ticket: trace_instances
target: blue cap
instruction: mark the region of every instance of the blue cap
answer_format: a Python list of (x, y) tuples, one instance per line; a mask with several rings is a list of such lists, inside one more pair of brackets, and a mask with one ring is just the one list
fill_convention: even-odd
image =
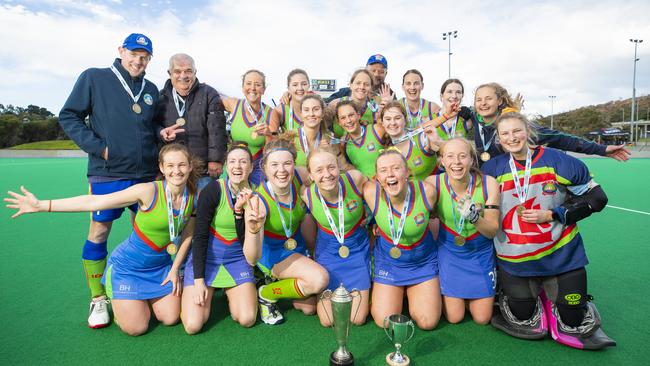
[(385, 57), (383, 55), (379, 54), (375, 54), (375, 55), (370, 56), (367, 62), (367, 65), (375, 64), (376, 63), (381, 63), (386, 69), (387, 67), (387, 61)]
[(124, 41), (122, 47), (132, 51), (138, 49), (142, 49), (146, 51), (152, 55), (153, 53), (153, 49), (151, 40), (145, 35), (136, 33), (131, 33)]

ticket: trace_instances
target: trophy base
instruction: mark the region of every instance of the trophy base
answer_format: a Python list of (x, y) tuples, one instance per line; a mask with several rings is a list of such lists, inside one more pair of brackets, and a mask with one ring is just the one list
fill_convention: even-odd
[(394, 351), (386, 356), (386, 361), (389, 366), (406, 366), (410, 365), (410, 361), (409, 357), (403, 354), (402, 355), (404, 361), (399, 363), (392, 360), (393, 357), (395, 353)]
[(335, 356), (336, 352), (337, 351), (330, 353), (329, 364), (331, 366), (353, 366), (354, 364), (354, 359), (351, 353), (348, 354), (350, 354), (350, 358), (346, 360), (341, 360)]

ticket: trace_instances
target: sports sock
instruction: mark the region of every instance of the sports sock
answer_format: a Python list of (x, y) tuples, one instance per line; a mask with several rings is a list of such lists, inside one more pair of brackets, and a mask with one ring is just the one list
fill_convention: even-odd
[(271, 301), (276, 301), (280, 299), (300, 299), (305, 297), (305, 296), (299, 284), (298, 279), (283, 279), (261, 287), (260, 294), (264, 299)]
[(93, 298), (100, 296), (105, 295), (105, 291), (104, 286), (100, 283), (106, 266), (107, 248), (107, 242), (99, 243), (95, 243), (89, 240), (86, 240), (83, 250), (82, 258), (82, 262), (86, 276), (87, 282)]

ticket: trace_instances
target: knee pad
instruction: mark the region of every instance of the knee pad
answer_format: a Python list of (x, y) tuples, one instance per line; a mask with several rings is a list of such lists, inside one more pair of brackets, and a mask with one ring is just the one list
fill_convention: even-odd
[(549, 320), (549, 326), (552, 337), (559, 343), (578, 349), (586, 349), (595, 350), (610, 346), (616, 346), (616, 342), (607, 336), (601, 328), (601, 319), (595, 305), (591, 301), (587, 301), (585, 314), (581, 324), (574, 327), (565, 324), (562, 320), (557, 306), (546, 298), (543, 300), (544, 306), (544, 310)]
[(496, 312), (491, 320), (491, 324), (495, 327), (514, 337), (525, 339), (539, 339), (543, 338), (548, 334), (547, 319), (545, 312), (543, 310), (543, 305), (540, 298), (535, 298), (535, 308), (533, 314), (529, 319), (521, 320), (514, 316), (508, 304), (508, 295), (501, 294), (498, 301), (500, 312)]

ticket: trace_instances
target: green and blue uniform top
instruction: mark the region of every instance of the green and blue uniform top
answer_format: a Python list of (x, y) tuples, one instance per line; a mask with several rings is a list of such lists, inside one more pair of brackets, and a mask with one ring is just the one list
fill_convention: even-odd
[[(357, 228), (361, 226), (365, 218), (365, 211), (363, 203), (363, 195), (357, 188), (351, 176), (347, 172), (340, 175), (338, 181), (342, 189), (344, 220), (344, 237), (351, 235)], [(318, 194), (318, 188), (314, 182), (308, 188), (307, 194), (308, 202), (308, 208), (316, 221), (320, 229), (330, 235), (334, 236)], [(325, 201), (331, 216), (338, 228), (339, 223), (338, 208), (338, 202), (333, 203)]]
[(290, 105), (286, 104), (282, 104), (281, 107), (282, 112), (281, 119), (281, 126), (284, 131), (296, 131), (298, 128), (303, 126), (302, 120), (296, 115), (296, 111), (292, 109)]
[[(457, 137), (467, 138), (470, 137), (469, 129), (466, 122), (462, 117), (457, 115), (454, 120), (455, 126), (455, 130), (453, 124), (451, 127), (447, 127), (444, 123), (437, 127), (436, 126), (436, 131), (441, 140), (446, 141), (452, 138)], [(437, 113), (437, 117), (441, 116), (441, 113)]]
[[(255, 120), (250, 121), (246, 113), (245, 101), (239, 99), (232, 114), (230, 135), (233, 141), (241, 141), (246, 142), (253, 156), (253, 159), (256, 160), (261, 157), (262, 151), (266, 141), (265, 136), (258, 136), (255, 138), (251, 137), (255, 127)], [(261, 109), (257, 116), (258, 122), (263, 123), (270, 124), (271, 109), (268, 105), (261, 103), (262, 108)]]
[(433, 103), (422, 98), (420, 100), (420, 105), (418, 111), (414, 113), (410, 110), (407, 102), (406, 98), (402, 98), (400, 102), (407, 112), (406, 121), (406, 127), (410, 129), (417, 128), (423, 121), (432, 120), (436, 114), (433, 111)]
[(367, 177), (372, 179), (376, 173), (376, 161), (383, 147), (382, 142), (382, 138), (378, 136), (373, 125), (369, 125), (367, 126), (361, 126), (361, 136), (356, 140), (352, 139), (348, 134), (345, 139), (345, 151), (347, 160)]

